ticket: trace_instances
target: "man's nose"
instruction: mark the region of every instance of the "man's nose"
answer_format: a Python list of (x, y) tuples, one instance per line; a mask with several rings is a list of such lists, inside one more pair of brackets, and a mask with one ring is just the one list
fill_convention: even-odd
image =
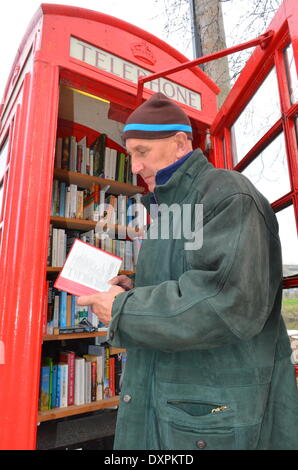
[(133, 174), (139, 174), (141, 172), (143, 168), (143, 164), (134, 157), (132, 155), (131, 160), (131, 169)]

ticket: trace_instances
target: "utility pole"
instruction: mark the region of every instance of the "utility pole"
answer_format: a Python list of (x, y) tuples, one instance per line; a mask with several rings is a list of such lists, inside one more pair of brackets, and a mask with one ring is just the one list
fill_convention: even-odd
[[(226, 48), (225, 34), (221, 4), (220, 0), (190, 0), (190, 7), (193, 27), (194, 37), (193, 44), (195, 57), (201, 57)], [(221, 91), (218, 97), (218, 107), (220, 108), (230, 89), (230, 80), (228, 58), (223, 56), (223, 58), (203, 64), (200, 68), (220, 87)]]

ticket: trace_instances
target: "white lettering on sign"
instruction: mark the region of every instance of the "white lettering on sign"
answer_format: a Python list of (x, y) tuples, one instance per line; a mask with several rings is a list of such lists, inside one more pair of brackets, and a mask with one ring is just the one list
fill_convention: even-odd
[[(70, 49), (70, 56), (121, 78), (137, 84), (139, 76), (147, 76), (153, 73), (136, 65), (89, 44), (75, 38), (71, 36)], [(150, 89), (155, 92), (161, 92), (170, 98), (201, 111), (201, 94), (193, 91), (176, 83), (164, 78), (160, 78), (143, 84), (145, 87)]]

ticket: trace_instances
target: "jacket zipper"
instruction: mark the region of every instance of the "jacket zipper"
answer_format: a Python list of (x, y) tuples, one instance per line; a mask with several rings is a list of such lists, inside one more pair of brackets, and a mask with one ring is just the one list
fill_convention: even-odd
[[(171, 405), (188, 404), (201, 405), (205, 405), (214, 406), (214, 403), (208, 403), (189, 401), (168, 401), (167, 403)], [(211, 413), (216, 413), (230, 408), (229, 406), (225, 405), (220, 405), (216, 407), (215, 406), (212, 410), (211, 408)]]

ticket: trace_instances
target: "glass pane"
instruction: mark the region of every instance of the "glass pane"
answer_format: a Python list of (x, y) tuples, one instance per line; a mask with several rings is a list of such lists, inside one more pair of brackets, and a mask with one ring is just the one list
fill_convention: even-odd
[(271, 203), (287, 193), (291, 190), (285, 144), (283, 132), (262, 151), (258, 156), (243, 172), (243, 173), (269, 201)]
[(0, 183), (2, 179), (6, 169), (7, 162), (8, 144), (8, 138), (7, 138), (2, 147), (0, 151)]
[(282, 307), (282, 315), (288, 330), (298, 330), (298, 288), (293, 288), (289, 289), (285, 289), (283, 292)]
[(233, 144), (233, 152), (234, 164), (241, 160), (256, 143), (273, 125), (281, 116), (280, 104), (277, 79), (275, 68), (273, 68), (237, 120), (231, 128), (231, 133)]
[(295, 62), (294, 57), (292, 44), (290, 44), (284, 51), (284, 58), (286, 67), (288, 84), (289, 90), (290, 100), (293, 105), (298, 99), (298, 82)]
[(294, 209), (292, 205), (281, 211), (276, 214), (279, 225), (279, 232), (281, 243), (282, 248), (283, 268), (283, 274), (285, 277), (294, 275), (298, 273), (298, 245), (297, 232), (295, 220)]

